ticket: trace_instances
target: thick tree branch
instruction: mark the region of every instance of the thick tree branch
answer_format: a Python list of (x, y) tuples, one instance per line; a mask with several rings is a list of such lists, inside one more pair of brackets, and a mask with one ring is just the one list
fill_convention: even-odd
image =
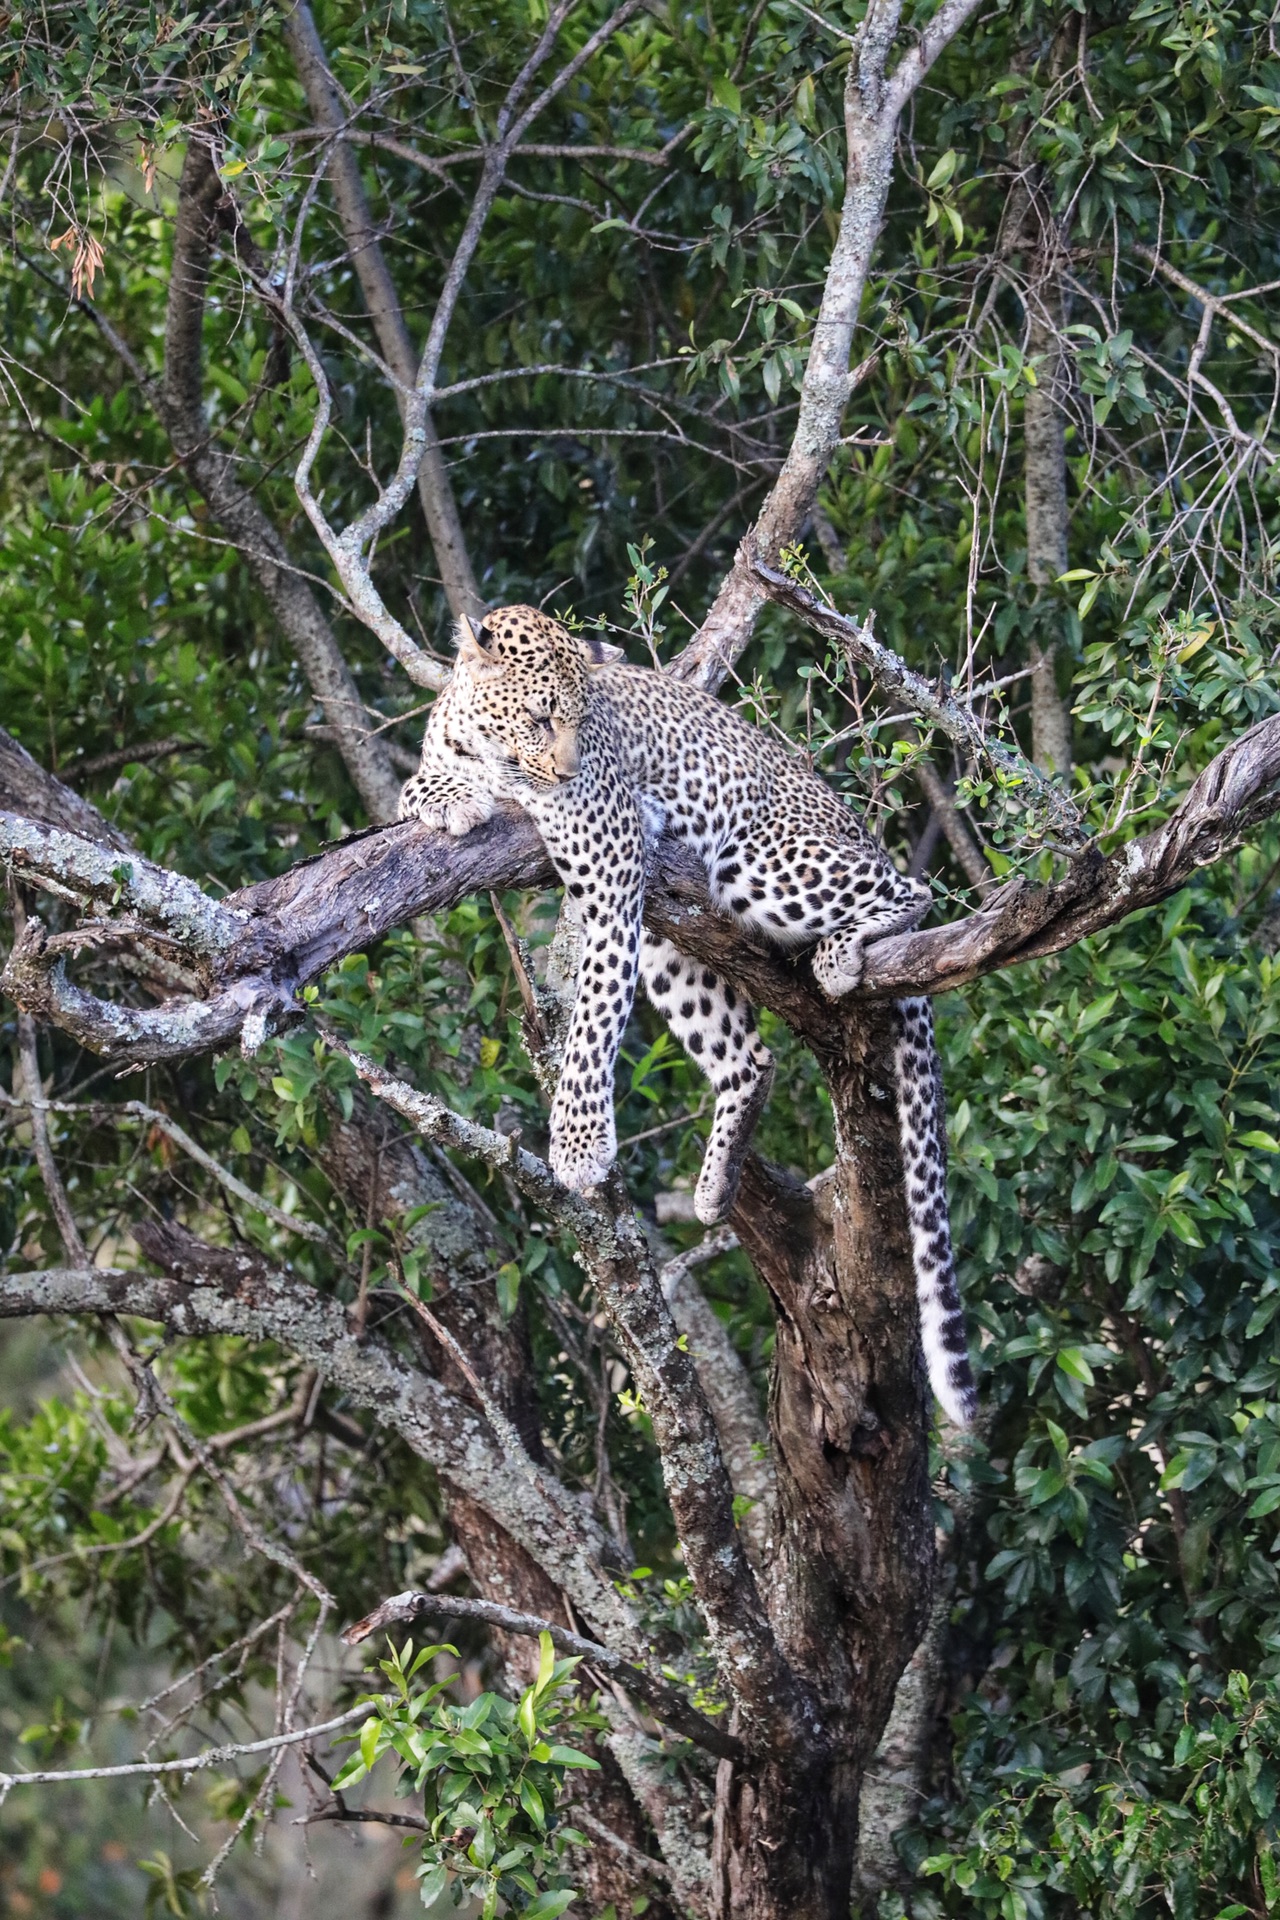
[(0, 727), (0, 808), (123, 852), (131, 851), (130, 841), (91, 804), (42, 767), (14, 737)]
[[(367, 950), (382, 934), (422, 913), (440, 911), (472, 893), (553, 884), (554, 873), (533, 824), (513, 809), (456, 841), (413, 822), (359, 836), (274, 880), (241, 890), (216, 905), (220, 913), (245, 917), (240, 937), (210, 958), (215, 990), (210, 998), (142, 1009), (107, 1002), (74, 985), (34, 916), (0, 981), (20, 1005), (55, 1022), (94, 1050), (120, 1059), (169, 1059), (234, 1041), (249, 1026), (246, 1044), (258, 1045), (269, 1018), (299, 1013), (296, 992), (351, 952)], [(1167, 897), (1280, 809), (1280, 716), (1272, 716), (1226, 747), (1195, 781), (1164, 826), (1106, 856), (1094, 847), (1077, 859), (1065, 879), (1047, 886), (1021, 878), (1001, 888), (975, 914), (942, 927), (896, 936), (871, 944), (858, 999), (939, 993), (1024, 959), (1057, 952)], [(711, 905), (703, 871), (676, 842), (661, 842), (645, 908), (647, 924), (737, 983), (757, 1005), (769, 1006), (811, 1042), (831, 1044), (844, 1016), (814, 988), (806, 961), (772, 954)], [(26, 822), (12, 829), (0, 818), (0, 858), (15, 844), (21, 848), (28, 880), (60, 861), (59, 885), (90, 896), (100, 884), (102, 853), (67, 835)]]
[(179, 1338), (234, 1334), (254, 1340), (275, 1342), (320, 1373), (336, 1391), (369, 1411), (439, 1472), (448, 1485), (475, 1499), (544, 1567), (608, 1644), (631, 1659), (642, 1658), (642, 1643), (627, 1609), (604, 1571), (606, 1541), (580, 1503), (527, 1457), (513, 1459), (493, 1440), (478, 1412), (410, 1364), (376, 1333), (359, 1340), (350, 1329), (344, 1307), (293, 1276), (275, 1271), (255, 1256), (207, 1247), (171, 1226), (148, 1235), (158, 1256), (167, 1237), (166, 1260), (181, 1270), (162, 1277), (126, 1270), (99, 1268), (13, 1272), (0, 1276), (0, 1319), (41, 1314), (127, 1314), (159, 1323)]
[(687, 1342), (716, 1425), (725, 1464), (737, 1499), (748, 1503), (739, 1520), (740, 1531), (758, 1569), (764, 1568), (769, 1560), (775, 1522), (776, 1482), (768, 1425), (762, 1413), (756, 1387), (728, 1332), (692, 1276), (694, 1267), (738, 1245), (735, 1234), (723, 1227), (696, 1247), (667, 1261), (660, 1270), (661, 1287), (679, 1332)]

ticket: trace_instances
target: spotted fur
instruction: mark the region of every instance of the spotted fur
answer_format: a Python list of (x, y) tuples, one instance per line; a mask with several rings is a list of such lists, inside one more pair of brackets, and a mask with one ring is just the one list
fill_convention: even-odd
[[(464, 622), (457, 669), (431, 712), (419, 772), (404, 788), (400, 812), (459, 835), (490, 816), (497, 800), (514, 799), (538, 824), (582, 933), (579, 984), (551, 1116), (551, 1165), (566, 1183), (581, 1190), (601, 1181), (615, 1157), (613, 1071), (638, 980), (716, 1092), (715, 1115), (694, 1202), (699, 1218), (711, 1225), (732, 1206), (746, 1149), (773, 1080), (773, 1060), (755, 1032), (754, 1012), (730, 984), (641, 927), (648, 851), (663, 828), (700, 855), (718, 906), (784, 950), (813, 946), (813, 975), (832, 999), (858, 987), (868, 940), (914, 926), (928, 907), (928, 889), (898, 871), (856, 816), (784, 746), (703, 692), (667, 676), (611, 659), (537, 610), (514, 606), (489, 615), (477, 636)], [(965, 1425), (975, 1407), (947, 1218), (942, 1094), (928, 1001), (898, 1002), (895, 1053), (901, 1145), (925, 1354), (934, 1391), (953, 1420)]]

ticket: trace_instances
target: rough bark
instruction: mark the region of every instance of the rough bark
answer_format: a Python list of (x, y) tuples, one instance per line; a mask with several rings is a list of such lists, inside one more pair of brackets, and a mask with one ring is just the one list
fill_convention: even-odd
[(131, 842), (89, 802), (42, 767), (17, 740), (0, 727), (0, 805), (15, 814), (64, 830), (119, 852), (130, 852)]
[[(347, 248), (355, 268), (383, 358), (404, 390), (412, 389), (417, 375), (418, 361), (367, 200), (353, 146), (341, 137), (334, 137), (327, 168)], [(425, 421), (425, 442), (418, 477), (418, 493), (445, 594), (453, 614), (478, 619), (486, 609), (470, 560), (446, 461), (429, 412)], [(315, 123), (332, 136), (340, 136), (347, 120), (309, 4), (301, 0), (285, 20), (284, 32)]]
[(892, 1015), (870, 1008), (849, 1018), (834, 1048), (819, 1050), (837, 1118), (838, 1171), (816, 1200), (808, 1188), (752, 1160), (732, 1220), (774, 1302), (777, 1329), (770, 1409), (778, 1486), (775, 1552), (766, 1589), (779, 1644), (818, 1693), (822, 1733), (800, 1757), (769, 1759), (749, 1771), (723, 1762), (718, 1781), (714, 1892), (722, 1920), (825, 1920), (847, 1908), (855, 1854), (862, 1775), (889, 1717), (897, 1681), (924, 1629), (931, 1591), (933, 1548), (923, 1376), (915, 1333), (915, 1286), (904, 1207), (893, 1095), (885, 1079)]
[[(776, 1484), (769, 1431), (755, 1386), (729, 1334), (693, 1278), (692, 1269), (700, 1250), (695, 1249), (693, 1256), (679, 1256), (667, 1262), (661, 1273), (662, 1289), (678, 1331), (685, 1340), (707, 1396), (725, 1464), (739, 1508), (738, 1526), (757, 1572), (767, 1567), (771, 1554), (776, 1502)], [(733, 1237), (724, 1232), (711, 1241), (726, 1240), (733, 1244)]]

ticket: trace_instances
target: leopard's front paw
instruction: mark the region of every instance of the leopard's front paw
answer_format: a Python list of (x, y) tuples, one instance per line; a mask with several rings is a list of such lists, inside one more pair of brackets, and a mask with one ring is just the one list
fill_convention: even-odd
[(463, 836), (492, 817), (494, 810), (493, 802), (487, 795), (446, 786), (420, 785), (411, 779), (402, 793), (399, 816), (403, 819), (419, 819), (427, 826), (455, 837)]
[(574, 1114), (562, 1116), (552, 1109), (550, 1165), (559, 1180), (573, 1191), (582, 1192), (601, 1185), (616, 1159), (616, 1136), (612, 1112), (598, 1120)]

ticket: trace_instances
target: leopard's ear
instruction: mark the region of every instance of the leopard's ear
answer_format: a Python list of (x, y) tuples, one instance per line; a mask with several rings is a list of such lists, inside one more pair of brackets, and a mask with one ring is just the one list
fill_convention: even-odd
[(590, 665), (599, 666), (625, 660), (626, 654), (623, 648), (604, 641), (594, 634), (583, 634), (582, 639)]
[(461, 614), (458, 623), (458, 658), (460, 663), (478, 669), (491, 671), (499, 664), (491, 650), (493, 643), (493, 637), (483, 620), (476, 629), (466, 615)]

